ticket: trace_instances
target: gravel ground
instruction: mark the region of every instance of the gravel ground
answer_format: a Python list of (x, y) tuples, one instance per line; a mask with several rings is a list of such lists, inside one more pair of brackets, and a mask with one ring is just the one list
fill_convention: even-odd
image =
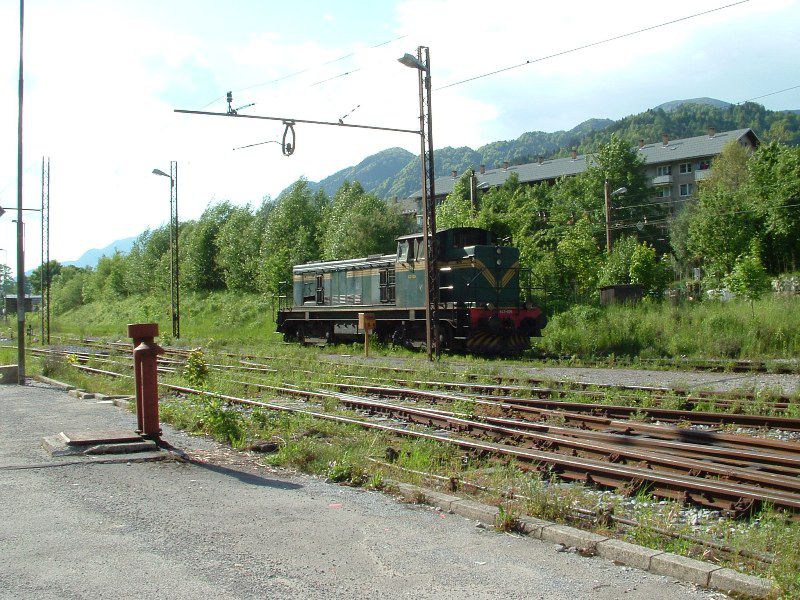
[(172, 462), (58, 465), (39, 446), (41, 438), (61, 431), (133, 427), (134, 416), (107, 404), (75, 399), (46, 386), (0, 386), (0, 598), (199, 598), (301, 597), (306, 598), (584, 598), (699, 599), (725, 596), (598, 559), (558, 552), (552, 544), (475, 527), (470, 521), (423, 507), (402, 505), (386, 495), (332, 485), (319, 480), (257, 465), (256, 458), (165, 428), (165, 438), (201, 460), (203, 464)]
[[(785, 394), (800, 394), (800, 374), (763, 374), (717, 373), (697, 371), (676, 371), (618, 368), (574, 367), (544, 367), (528, 366), (521, 362), (464, 362), (463, 358), (443, 357), (438, 364), (445, 370), (496, 373), (506, 373), (517, 376), (526, 374), (532, 377), (539, 377), (556, 381), (577, 381), (608, 385), (630, 385), (717, 391), (768, 390)], [(376, 365), (413, 368), (424, 365), (424, 357), (403, 358), (385, 357), (366, 358), (354, 355), (331, 354), (325, 357), (331, 360), (357, 362), (365, 366)]]

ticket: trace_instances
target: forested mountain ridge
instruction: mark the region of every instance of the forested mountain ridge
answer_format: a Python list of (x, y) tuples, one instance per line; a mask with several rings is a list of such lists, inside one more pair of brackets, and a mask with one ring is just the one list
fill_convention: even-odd
[[(711, 125), (722, 131), (748, 127), (753, 129), (762, 141), (778, 141), (792, 145), (800, 144), (800, 110), (771, 111), (758, 104), (750, 102), (738, 105), (711, 98), (695, 98), (669, 101), (649, 110), (614, 121), (609, 119), (590, 119), (568, 131), (546, 132), (526, 132), (516, 139), (492, 142), (476, 149), (465, 147), (435, 149), (435, 170), (437, 176), (444, 176), (454, 169), (460, 173), (470, 167), (476, 168), (483, 163), (487, 168), (500, 167), (505, 160), (514, 165), (534, 161), (537, 156), (567, 156), (573, 147), (581, 153), (593, 152), (614, 134), (635, 145), (640, 138), (650, 142), (660, 140), (664, 131), (673, 139), (703, 135)], [(364, 189), (383, 198), (406, 197), (419, 189), (419, 158), (400, 148), (392, 148), (366, 158), (357, 165), (340, 171), (317, 183), (309, 182), (312, 188), (325, 190), (330, 196), (346, 181), (359, 181)]]

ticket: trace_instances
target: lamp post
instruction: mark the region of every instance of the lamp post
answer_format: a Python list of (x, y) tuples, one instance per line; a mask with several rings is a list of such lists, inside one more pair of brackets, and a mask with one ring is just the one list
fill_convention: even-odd
[(438, 318), (439, 292), (436, 265), (437, 258), (435, 212), (435, 186), (434, 157), (432, 135), (432, 114), (431, 91), (430, 56), (429, 48), (420, 46), (417, 50), (417, 57), (407, 53), (398, 60), (402, 64), (418, 71), (420, 115), (420, 148), (422, 195), (421, 204), (423, 215), (423, 250), (426, 262), (426, 274), (424, 288), (424, 293), (426, 300), (425, 320), (426, 326), (426, 344), (428, 360), (433, 360), (434, 350), (438, 358), (440, 351)]
[(0, 264), (0, 313), (5, 319), (6, 312), (5, 293), (7, 264), (7, 250), (0, 247), (0, 252), (4, 252), (4, 258), (2, 264)]
[(620, 187), (612, 192), (610, 190), (610, 181), (606, 178), (604, 182), (605, 214), (606, 241), (607, 251), (610, 254), (612, 248), (611, 233), (610, 210), (611, 212), (610, 198), (616, 196), (626, 193), (628, 188), (624, 187)]
[(170, 161), (170, 175), (159, 169), (153, 169), (152, 174), (169, 178), (171, 183), (170, 192), (170, 223), (169, 227), (170, 239), (170, 271), (171, 281), (170, 285), (171, 299), (171, 310), (172, 332), (174, 338), (180, 338), (180, 305), (179, 282), (178, 237), (178, 207), (177, 184), (177, 161)]

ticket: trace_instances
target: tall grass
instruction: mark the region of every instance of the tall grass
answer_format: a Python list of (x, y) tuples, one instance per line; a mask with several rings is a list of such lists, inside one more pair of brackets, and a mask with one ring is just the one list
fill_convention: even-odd
[(789, 297), (769, 297), (756, 302), (753, 308), (747, 302), (705, 302), (675, 306), (665, 303), (644, 302), (634, 306), (615, 305), (603, 308), (576, 306), (552, 318), (536, 346), (547, 352), (587, 357), (622, 356), (644, 358), (687, 357), (696, 358), (794, 358), (800, 355), (800, 299)]

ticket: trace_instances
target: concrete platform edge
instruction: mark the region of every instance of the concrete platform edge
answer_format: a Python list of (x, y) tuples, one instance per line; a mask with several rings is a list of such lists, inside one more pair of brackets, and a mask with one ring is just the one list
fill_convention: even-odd
[[(778, 588), (768, 579), (744, 574), (718, 565), (660, 551), (575, 528), (531, 517), (523, 517), (519, 519), (520, 531), (534, 538), (570, 547), (592, 550), (598, 556), (622, 565), (667, 576), (728, 594), (737, 598), (768, 599), (778, 598)], [(406, 483), (390, 482), (403, 500), (417, 504), (426, 504), (494, 527), (499, 508)]]

